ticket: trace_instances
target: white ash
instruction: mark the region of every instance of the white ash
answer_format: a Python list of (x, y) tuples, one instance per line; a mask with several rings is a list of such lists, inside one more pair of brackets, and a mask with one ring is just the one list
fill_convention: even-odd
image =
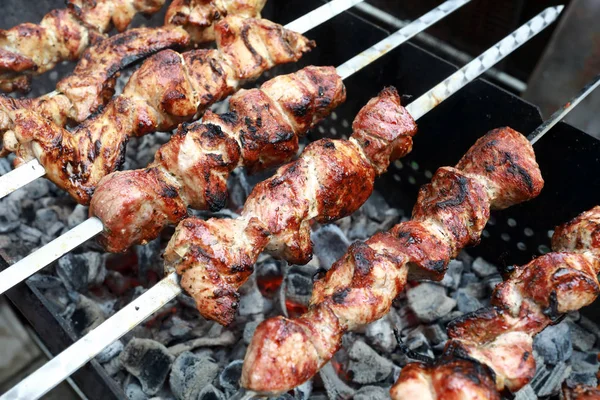
[[(242, 289), (240, 312), (231, 327), (224, 328), (200, 317), (191, 298), (183, 293), (146, 321), (96, 357), (130, 399), (181, 399), (224, 400), (237, 393), (240, 365), (257, 325), (265, 319), (277, 315), (292, 315), (307, 306), (311, 296), (313, 276), (318, 276), (345, 252), (352, 241), (364, 239), (399, 222), (406, 212), (390, 207), (379, 193), (375, 193), (360, 210), (330, 226), (314, 225), (315, 258), (306, 266), (289, 266), (266, 255), (260, 256), (254, 276)], [(480, 258), (473, 258), (463, 252), (456, 261), (450, 263), (447, 274), (441, 282), (413, 282), (399, 297), (388, 315), (361, 330), (344, 335), (343, 347), (333, 360), (314, 378), (281, 399), (294, 398), (299, 400), (336, 398), (383, 399), (400, 370), (410, 359), (397, 348), (393, 330), (397, 328), (404, 343), (413, 350), (429, 356), (439, 356), (447, 339), (445, 328), (448, 321), (476, 308), (489, 305), (490, 292), (501, 279), (498, 268)], [(41, 291), (55, 311), (81, 335), (98, 325), (141, 294), (163, 276), (161, 253), (172, 232), (169, 228), (161, 237), (145, 246), (138, 246), (124, 255), (105, 255), (95, 241), (90, 241), (28, 280)], [(0, 201), (0, 253), (14, 262), (88, 218), (88, 208), (76, 204), (52, 183), (40, 179)], [(533, 382), (515, 395), (519, 400), (554, 394), (564, 380), (595, 385), (597, 381), (600, 328), (591, 320), (574, 312), (560, 324), (550, 328), (536, 338), (534, 355), (538, 361), (538, 372)], [(169, 135), (161, 133), (129, 141), (126, 168), (142, 168)], [(232, 195), (230, 210), (239, 211), (253, 186), (268, 175), (249, 176), (242, 171), (233, 173), (229, 183)], [(192, 212), (198, 217), (236, 218), (236, 212), (224, 210), (220, 213)], [(259, 284), (266, 281), (281, 282), (272, 293), (264, 293)], [(9, 163), (0, 158), (0, 174), (9, 171)], [(146, 357), (155, 361), (142, 361)]]

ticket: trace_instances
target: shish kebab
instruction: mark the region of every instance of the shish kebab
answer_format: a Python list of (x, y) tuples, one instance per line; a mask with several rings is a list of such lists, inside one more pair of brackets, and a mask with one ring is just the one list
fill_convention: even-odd
[[(240, 160), (240, 156), (251, 155), (257, 168), (261, 165), (275, 165), (276, 157), (281, 157), (279, 163), (287, 162), (297, 147), (297, 134), (290, 127), (298, 126), (304, 133), (313, 122), (310, 118), (323, 118), (322, 112), (340, 95), (341, 78), (350, 76), (419, 32), (468, 2), (468, 0), (450, 0), (340, 66), (337, 70), (338, 77), (331, 68), (310, 67), (299, 73), (301, 83), (313, 71), (323, 71), (328, 77), (335, 77), (329, 93), (316, 89), (316, 98), (304, 97), (312, 83), (292, 91), (286, 88), (278, 95), (283, 101), (290, 100), (289, 106), (268, 106), (272, 102), (261, 90), (251, 90), (239, 94), (267, 104), (268, 110), (255, 110), (247, 116), (251, 126), (246, 128), (249, 134), (246, 141), (242, 143), (240, 131), (230, 132), (239, 122), (246, 124), (247, 117), (232, 120), (233, 114), (226, 114), (221, 117), (210, 114), (211, 124), (192, 124), (171, 139), (158, 153), (158, 165), (151, 165), (149, 171), (154, 182), (150, 182), (149, 191), (130, 190), (130, 204), (125, 203), (122, 208), (112, 208), (110, 203), (99, 204), (97, 213), (113, 218), (115, 210), (133, 217), (131, 210), (124, 206), (136, 207), (137, 217), (143, 219), (144, 226), (139, 225), (132, 238), (125, 236), (126, 232), (114, 231), (126, 245), (121, 245), (121, 249), (134, 243), (150, 240), (169, 222), (175, 223), (187, 216), (182, 202), (204, 201), (205, 208), (211, 204), (204, 199), (216, 188), (220, 190), (219, 196), (226, 196), (225, 178)], [(105, 229), (103, 222), (94, 216), (0, 273), (0, 294), (88, 239), (100, 233)], [(504, 47), (492, 48), (487, 54), (488, 58), (468, 64), (470, 73), (477, 75), (526, 41), (554, 20), (558, 14), (549, 9), (536, 18), (540, 29), (523, 31), (521, 36), (510, 43), (502, 42)], [(264, 111), (281, 112), (286, 135), (279, 135), (279, 123), (262, 124), (262, 117), (265, 121), (278, 122)], [(147, 206), (153, 198), (155, 205), (162, 208), (161, 213), (154, 216)], [(469, 80), (460, 81), (455, 76), (451, 88), (456, 91)], [(293, 117), (290, 111), (301, 105), (307, 114)], [(281, 77), (274, 80), (280, 89), (289, 77)], [(432, 108), (438, 103), (423, 97), (426, 106)], [(261, 158), (261, 152), (268, 149), (273, 159)], [(107, 182), (116, 182), (115, 176), (129, 176), (124, 173), (105, 178)], [(161, 151), (170, 152), (172, 157), (161, 160)], [(177, 156), (182, 158), (182, 168), (176, 165)], [(442, 98), (441, 87), (432, 93)], [(217, 201), (212, 204), (223, 206), (223, 201), (213, 196)], [(218, 131), (216, 136), (206, 134), (215, 131), (216, 126)], [(214, 173), (203, 173), (208, 167), (209, 172), (214, 166)], [(117, 218), (107, 222), (120, 224)], [(249, 105), (238, 102), (241, 108)], [(117, 241), (111, 242), (117, 250)], [(172, 176), (168, 170), (175, 168)], [(107, 191), (104, 198), (111, 196)], [(296, 101), (292, 96), (300, 96)], [(138, 172), (128, 172), (135, 176)], [(232, 153), (222, 152), (230, 149)], [(309, 116), (308, 111), (316, 114)], [(291, 124), (290, 119), (298, 122)], [(219, 144), (216, 148), (210, 147)]]
[[(114, 25), (120, 33), (124, 31), (137, 13), (152, 14), (158, 11), (164, 4), (164, 0), (97, 0), (92, 2), (80, 0), (68, 0), (66, 9), (55, 9), (45, 15), (40, 24), (24, 23), (7, 30), (0, 30), (0, 90), (8, 92), (16, 90), (25, 91), (29, 89), (31, 75), (46, 72), (63, 60), (78, 60), (88, 46), (99, 42), (104, 38), (104, 34)], [(165, 20), (165, 29), (173, 28), (178, 26), (187, 31), (195, 45), (215, 40), (212, 24), (217, 20), (228, 15), (235, 15), (252, 18), (258, 18), (266, 0), (221, 0), (201, 1), (195, 0), (187, 6), (180, 2), (174, 2), (169, 6)], [(118, 35), (117, 41), (129, 37)], [(154, 29), (148, 29), (149, 34)]]
[[(4, 395), (1, 399), (38, 398), (94, 357), (105, 347), (123, 335), (182, 292), (176, 273), (171, 273), (164, 279), (46, 364)], [(398, 156), (390, 150), (410, 151), (411, 138), (405, 131), (395, 132), (393, 137), (400, 139), (400, 143), (388, 142), (392, 137), (377, 136), (377, 126), (372, 126), (369, 131), (358, 132), (354, 141), (334, 141), (325, 139), (312, 144), (306, 157), (279, 169), (279, 173), (267, 183), (260, 184), (264, 193), (271, 191), (273, 195), (288, 185), (302, 186), (308, 183), (314, 191), (318, 173), (311, 169), (307, 169), (307, 159), (313, 158), (313, 162), (318, 162), (317, 152), (321, 151), (325, 156), (345, 158), (343, 156), (359, 153), (355, 159), (346, 159), (341, 167), (354, 169), (366, 165), (366, 172), (373, 177), (377, 173), (373, 164), (385, 167), (386, 158)], [(517, 31), (520, 35), (509, 36), (512, 42), (502, 41), (460, 70), (412, 103), (412, 109), (400, 116), (384, 112), (380, 116), (372, 115), (373, 123), (377, 118), (390, 119), (389, 122), (410, 121), (412, 116), (422, 116), (465, 85), (552, 22), (562, 10), (562, 7), (548, 9), (532, 20)], [(321, 203), (307, 206), (314, 213), (314, 208), (321, 208), (321, 218), (333, 217), (332, 213), (342, 213), (352, 211), (332, 202), (329, 208)], [(391, 106), (397, 111), (400, 107), (399, 100), (392, 91), (387, 91), (382, 105)], [(372, 143), (381, 153), (374, 151), (362, 152), (361, 139), (379, 139)], [(291, 180), (283, 183), (282, 174), (297, 175), (298, 181)], [(331, 171), (323, 174), (322, 178), (331, 178), (337, 174)], [(238, 277), (244, 278), (248, 271), (238, 271)], [(249, 223), (250, 230), (257, 225), (255, 217), (253, 222)], [(357, 182), (358, 176), (350, 176), (349, 181)], [(296, 234), (288, 238), (291, 242), (299, 238)], [(260, 196), (261, 189), (255, 189), (255, 196)], [(306, 219), (295, 227), (306, 224), (310, 220)], [(219, 243), (218, 248), (226, 247), (227, 243)], [(334, 190), (344, 192), (344, 188), (330, 188)], [(377, 101), (366, 106), (377, 107)], [(301, 180), (304, 172), (308, 182)], [(226, 232), (222, 232), (225, 238), (230, 235)], [(220, 221), (216, 221), (213, 226), (217, 227)], [(257, 237), (262, 235), (259, 228)], [(173, 241), (172, 249), (177, 250)], [(369, 128), (358, 124), (359, 128)], [(301, 206), (306, 211), (307, 204)], [(304, 216), (311, 218), (315, 214)], [(362, 142), (368, 149), (367, 142)], [(357, 207), (356, 200), (352, 206)], [(216, 258), (213, 262), (220, 263)], [(352, 198), (353, 194), (346, 192)]]
[[(55, 91), (33, 99), (16, 99), (0, 96), (0, 131), (3, 136), (6, 131), (11, 129), (12, 124), (6, 112), (19, 108), (29, 109), (38, 113), (62, 127), (66, 126), (67, 122), (81, 123), (100, 107), (108, 102), (114, 91), (115, 73), (138, 60), (158, 51), (171, 47), (185, 47), (196, 42), (190, 39), (190, 34), (179, 26), (174, 25), (156, 28), (137, 28), (111, 37), (88, 48), (72, 74), (58, 82)], [(303, 33), (362, 1), (363, 0), (333, 0), (287, 25), (288, 29)], [(264, 1), (235, 1), (227, 0), (221, 6), (229, 9), (227, 15), (248, 18), (252, 15), (258, 15), (263, 5)], [(204, 2), (196, 6), (189, 18), (197, 21), (200, 16), (212, 15), (215, 7), (211, 2)], [(215, 38), (214, 21), (204, 29), (209, 30), (211, 38)], [(6, 154), (11, 151), (5, 145), (0, 154)], [(15, 142), (10, 133), (3, 140)], [(143, 98), (143, 93), (137, 93), (140, 102)]]
[(509, 272), (510, 278), (496, 286), (492, 295), (491, 306), (479, 309), (450, 322), (447, 327), (448, 339), (442, 357), (430, 364), (410, 363), (403, 367), (400, 376), (391, 390), (392, 400), (412, 399), (436, 399), (444, 393), (452, 392), (452, 398), (457, 400), (480, 399), (500, 400), (502, 392), (509, 391), (515, 393), (532, 380), (537, 369), (533, 355), (533, 337), (550, 325), (558, 321), (566, 313), (577, 310), (592, 303), (600, 293), (600, 283), (597, 278), (600, 271), (600, 206), (596, 206), (556, 229), (552, 238), (553, 252), (538, 257), (524, 266), (513, 266)]
[[(277, 317), (263, 321), (257, 328), (247, 351), (242, 372), (242, 387), (261, 393), (279, 393), (292, 389), (312, 377), (330, 360), (341, 345), (341, 338), (344, 333), (377, 320), (388, 312), (394, 299), (403, 289), (408, 279), (422, 278), (441, 281), (449, 263), (465, 246), (477, 244), (489, 217), (490, 209), (502, 209), (536, 196), (544, 185), (530, 144), (537, 141), (593, 90), (587, 88), (562, 109), (545, 122), (529, 136), (529, 142), (519, 133), (509, 128), (502, 128), (491, 131), (477, 141), (454, 168), (444, 167), (437, 170), (430, 183), (421, 187), (411, 220), (398, 224), (385, 233), (378, 233), (364, 242), (355, 242), (324, 276), (315, 282), (308, 312), (296, 319)], [(423, 395), (410, 398), (428, 398)], [(453, 392), (439, 391), (445, 395)], [(443, 373), (437, 376), (443, 380)]]
[[(16, 151), (20, 162), (30, 161), (0, 178), (0, 198), (48, 172), (48, 177), (63, 188), (68, 188), (78, 202), (88, 205), (92, 189), (104, 175), (117, 169), (124, 158), (124, 147), (128, 137), (144, 135), (157, 129), (171, 130), (179, 123), (197, 118), (211, 104), (224, 98), (236, 90), (246, 81), (257, 78), (261, 73), (275, 65), (296, 60), (314, 45), (309, 40), (266, 20), (244, 19), (237, 17), (227, 17), (216, 25), (218, 50), (196, 50), (180, 54), (170, 50), (163, 51), (148, 59), (132, 76), (121, 95), (112, 100), (102, 112), (70, 131), (45, 121), (38, 113), (18, 107), (7, 110), (7, 122), (13, 128), (4, 135), (4, 146), (7, 151)], [(307, 31), (344, 10), (357, 1), (337, 0), (318, 8), (319, 14), (310, 13), (288, 25)], [(461, 0), (448, 3), (461, 5), (471, 0)], [(43, 168), (38, 157), (48, 170)], [(36, 137), (42, 138), (36, 143)]]

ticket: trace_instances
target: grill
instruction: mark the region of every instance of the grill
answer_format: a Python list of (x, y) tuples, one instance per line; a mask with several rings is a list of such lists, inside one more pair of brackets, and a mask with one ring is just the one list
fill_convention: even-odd
[[(480, 257), (501, 267), (529, 262), (531, 257), (547, 253), (549, 245), (549, 236), (556, 225), (563, 223), (600, 202), (600, 141), (565, 123), (559, 123), (533, 147), (545, 181), (545, 188), (536, 199), (493, 214), (480, 245), (467, 250), (472, 257)], [(414, 205), (419, 187), (428, 182), (437, 168), (444, 165), (453, 165), (481, 135), (498, 126), (509, 126), (525, 134), (533, 131), (543, 121), (537, 107), (480, 77), (418, 120), (419, 129), (412, 153), (390, 166), (388, 172), (376, 180), (376, 191), (382, 195), (390, 207), (402, 210), (408, 214)], [(323, 137), (347, 138), (352, 120), (362, 106), (385, 86), (394, 85), (409, 103), (456, 71), (456, 67), (421, 47), (419, 40), (411, 40), (374, 62), (345, 81), (349, 99), (307, 136), (309, 142)], [(309, 32), (307, 36), (316, 41), (318, 46), (297, 63), (277, 67), (263, 77), (259, 83), (275, 75), (290, 73), (307, 65), (339, 65), (396, 30), (357, 8), (339, 15)], [(76, 341), (80, 335), (50, 304), (37, 285), (28, 281), (8, 291), (6, 295), (30, 323), (52, 353), (57, 354)], [(126, 399), (124, 391), (95, 359), (71, 376), (88, 399)], [(322, 5), (320, 1), (285, 2), (270, 0), (263, 13), (266, 18), (283, 24), (293, 20)], [(582, 314), (594, 321), (600, 316), (597, 307), (592, 306), (582, 310)], [(472, 12), (474, 3), (455, 13)], [(0, 269), (8, 269), (8, 264), (0, 257)], [(46, 82), (45, 93), (53, 89), (53, 82)], [(438, 22), (438, 29), (442, 30), (447, 21)], [(159, 24), (162, 19), (157, 16), (151, 20)]]

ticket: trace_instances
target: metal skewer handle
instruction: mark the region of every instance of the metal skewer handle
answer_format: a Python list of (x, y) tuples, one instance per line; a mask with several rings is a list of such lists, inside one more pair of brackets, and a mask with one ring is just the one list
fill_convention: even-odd
[[(37, 399), (61, 382), (102, 351), (102, 349), (121, 337), (142, 321), (151, 316), (151, 314), (174, 298), (181, 291), (176, 274), (172, 273), (134, 301), (125, 307), (96, 328), (25, 379), (0, 398), (0, 400), (29, 399)], [(463, 87), (450, 86), (448, 96)], [(547, 25), (540, 26), (536, 33), (544, 29)], [(458, 72), (464, 72), (469, 66), (469, 64)], [(554, 20), (559, 15), (555, 13)], [(478, 74), (469, 79), (474, 79)]]

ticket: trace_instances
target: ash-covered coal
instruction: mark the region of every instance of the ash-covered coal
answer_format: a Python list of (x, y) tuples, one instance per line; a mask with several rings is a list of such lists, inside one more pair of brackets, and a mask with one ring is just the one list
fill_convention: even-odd
[[(130, 399), (224, 400), (236, 394), (243, 359), (257, 324), (274, 315), (297, 316), (306, 311), (312, 292), (313, 279), (320, 276), (344, 253), (351, 242), (364, 239), (399, 222), (406, 212), (390, 207), (379, 193), (375, 193), (358, 212), (331, 225), (314, 224), (312, 237), (316, 257), (306, 266), (289, 266), (266, 255), (260, 256), (254, 276), (242, 287), (239, 312), (233, 324), (226, 328), (200, 317), (191, 298), (183, 293), (96, 357)], [(492, 289), (501, 281), (499, 269), (485, 260), (462, 253), (459, 259), (450, 263), (447, 274), (441, 282), (411, 282), (395, 302), (390, 314), (359, 331), (346, 334), (343, 339), (343, 347), (329, 364), (313, 379), (279, 398), (304, 400), (351, 398), (367, 400), (388, 398), (388, 390), (409, 358), (398, 349), (394, 329), (398, 329), (400, 338), (408, 349), (430, 357), (439, 356), (447, 339), (445, 325), (452, 319), (488, 304)], [(163, 277), (161, 253), (173, 231), (168, 229), (160, 238), (120, 255), (107, 255), (92, 239), (30, 279), (29, 283), (40, 290), (57, 313), (81, 335), (85, 334), (143, 293)], [(68, 196), (43, 178), (0, 200), (0, 252), (14, 262), (88, 218), (87, 208), (75, 204)], [(600, 328), (592, 321), (574, 312), (558, 325), (549, 328), (535, 339), (534, 355), (539, 365), (534, 380), (515, 396), (521, 400), (554, 395), (565, 380), (595, 385), (597, 381)], [(228, 218), (235, 217), (253, 186), (266, 176), (249, 176), (239, 170), (230, 178), (231, 195), (229, 209), (219, 213), (193, 212), (196, 216)], [(169, 138), (165, 133), (130, 140), (125, 168), (141, 168), (152, 158), (157, 148)], [(0, 173), (11, 169), (6, 159), (0, 159)]]

